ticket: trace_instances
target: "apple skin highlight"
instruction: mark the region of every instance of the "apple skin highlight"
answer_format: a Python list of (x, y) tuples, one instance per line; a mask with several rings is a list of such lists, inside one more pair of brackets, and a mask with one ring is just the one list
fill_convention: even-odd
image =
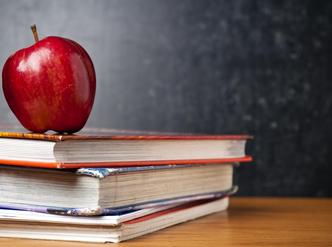
[(96, 86), (96, 77), (94, 67), (91, 59), (86, 51), (77, 43), (71, 40), (64, 38), (52, 36), (38, 41), (32, 46), (19, 50), (8, 58), (3, 68), (2, 75), (2, 83), (4, 95), (10, 108), (21, 123), (25, 128), (33, 132), (41, 133), (51, 130), (62, 133), (73, 133), (78, 131), (83, 128), (91, 112), (95, 96)]

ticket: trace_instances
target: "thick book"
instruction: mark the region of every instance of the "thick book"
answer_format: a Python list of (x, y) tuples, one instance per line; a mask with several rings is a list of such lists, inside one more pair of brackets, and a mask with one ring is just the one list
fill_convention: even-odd
[(75, 135), (49, 134), (39, 134), (20, 132), (6, 131), (0, 132), (0, 163), (8, 165), (53, 168), (109, 167), (120, 166), (154, 165), (173, 164), (183, 164), (222, 163), (251, 161), (251, 157), (245, 155), (245, 145), (247, 140), (251, 138), (249, 135), (184, 135), (154, 132), (125, 131), (102, 129), (88, 129)]
[(137, 218), (122, 222), (116, 222), (107, 216), (99, 217), (95, 217), (88, 219), (72, 219), (72, 217), (64, 216), (53, 217), (29, 215), (27, 212), (11, 216), (0, 212), (0, 237), (8, 237), (53, 240), (79, 241), (84, 242), (115, 242), (115, 243), (134, 238), (180, 223), (198, 218), (206, 215), (225, 210), (228, 206), (229, 201), (227, 197), (221, 199), (205, 201), (199, 201), (177, 206), (153, 213)]
[(232, 180), (233, 164), (207, 164), (203, 165), (176, 165), (109, 168), (83, 168), (76, 170), (68, 170), (46, 169), (6, 166), (0, 166), (0, 207), (58, 214), (81, 215), (97, 215), (138, 209), (181, 202), (221, 197), (234, 192), (234, 188)]

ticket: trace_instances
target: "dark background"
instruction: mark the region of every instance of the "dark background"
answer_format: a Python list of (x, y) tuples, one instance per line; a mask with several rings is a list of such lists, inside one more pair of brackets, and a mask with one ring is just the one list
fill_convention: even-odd
[[(240, 186), (239, 195), (304, 196), (332, 196), (332, 144), (332, 72), (331, 49), (332, 15), (332, 1), (252, 1), (248, 0), (218, 1), (139, 0), (51, 1), (10, 1), (0, 0), (0, 61), (1, 67), (10, 53), (34, 43), (29, 25), (37, 23), (40, 37), (52, 35), (68, 37), (84, 46), (94, 60), (97, 76), (97, 93), (93, 111), (87, 126), (100, 127), (219, 134), (235, 134), (248, 133), (255, 136), (255, 140), (250, 142), (247, 152), (253, 154), (255, 161), (237, 168), (236, 180)], [(0, 123), (18, 124), (0, 93)]]

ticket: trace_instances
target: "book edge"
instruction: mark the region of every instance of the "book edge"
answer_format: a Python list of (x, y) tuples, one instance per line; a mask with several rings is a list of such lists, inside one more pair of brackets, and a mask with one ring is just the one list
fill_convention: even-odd
[(194, 165), (201, 164), (209, 164), (216, 163), (223, 164), (227, 163), (244, 162), (252, 162), (252, 157), (248, 155), (247, 156), (236, 158), (207, 159), (183, 160), (171, 160), (149, 161), (132, 161), (124, 162), (126, 161), (116, 162), (107, 162), (85, 163), (72, 163), (50, 162), (29, 161), (19, 160), (10, 160), (0, 159), (0, 164), (13, 166), (17, 166), (43, 168), (63, 169), (84, 168), (92, 168), (97, 167), (101, 168), (106, 167), (110, 168), (115, 167), (141, 166), (147, 166), (152, 165), (156, 166), (163, 165), (190, 164)]

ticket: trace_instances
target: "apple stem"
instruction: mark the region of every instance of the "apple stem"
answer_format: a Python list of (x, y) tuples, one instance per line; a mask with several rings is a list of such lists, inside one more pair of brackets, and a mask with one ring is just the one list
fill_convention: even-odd
[(35, 24), (31, 26), (32, 34), (33, 32), (35, 42), (37, 43), (39, 41), (37, 29), (36, 25)]

